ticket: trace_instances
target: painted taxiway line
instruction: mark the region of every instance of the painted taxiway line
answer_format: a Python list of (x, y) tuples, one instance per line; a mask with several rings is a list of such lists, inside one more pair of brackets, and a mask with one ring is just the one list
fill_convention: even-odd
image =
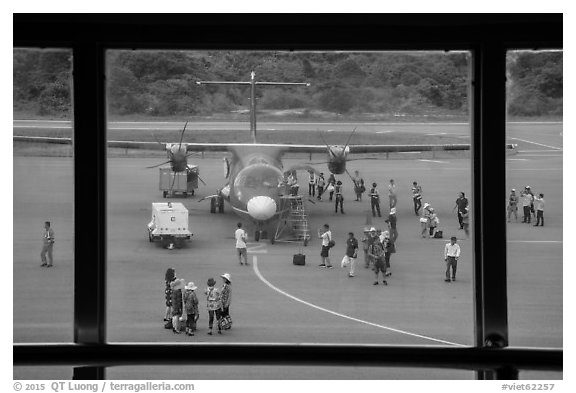
[(446, 161), (442, 161), (432, 160), (424, 159), (420, 159), (417, 161), (425, 162), (442, 163), (449, 163)]
[(562, 244), (564, 242), (562, 241), (541, 241), (533, 240), (535, 241), (529, 240), (508, 240), (507, 243), (553, 243), (558, 244), (558, 243)]
[(466, 345), (451, 342), (409, 332), (389, 327), (366, 321), (343, 314), (324, 308), (303, 300), (292, 295), (276, 287), (265, 279), (259, 271), (257, 261), (257, 256), (253, 256), (253, 269), (258, 278), (269, 287), (275, 291), (291, 299), (318, 310), (343, 318), (371, 326), (379, 328), (397, 333), (406, 335), (443, 344), (462, 347), (466, 347)]
[(564, 150), (561, 148), (557, 147), (543, 144), (535, 142), (522, 139), (518, 138), (509, 138), (512, 139), (517, 140), (523, 142), (537, 145), (552, 149), (559, 151)]

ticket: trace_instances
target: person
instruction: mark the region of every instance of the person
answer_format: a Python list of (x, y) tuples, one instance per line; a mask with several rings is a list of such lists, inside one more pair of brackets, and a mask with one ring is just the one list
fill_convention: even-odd
[(338, 211), (338, 206), (340, 206), (341, 215), (342, 214), (344, 214), (343, 207), (343, 199), (344, 201), (342, 190), (342, 181), (338, 180), (335, 187), (335, 213), (339, 212)]
[(412, 194), (414, 207), (415, 215), (418, 216), (420, 215), (419, 211), (422, 206), (422, 186), (418, 185), (416, 181), (413, 182), (412, 190)]
[(362, 199), (362, 195), (365, 191), (366, 190), (363, 179), (360, 175), (358, 170), (355, 170), (355, 175), (352, 179), (352, 180), (354, 184), (354, 189), (356, 196), (356, 201), (361, 201)]
[(195, 291), (197, 287), (194, 282), (190, 282), (185, 286), (184, 301), (184, 310), (187, 316), (186, 319), (186, 329), (185, 334), (189, 336), (194, 336), (194, 332), (196, 331), (196, 323), (199, 317), (198, 304), (198, 299)]
[[(209, 278), (207, 282), (207, 287), (204, 292), (206, 296), (207, 300), (207, 308), (209, 315), (209, 330), (207, 334), (212, 335), (213, 333), (214, 316), (217, 322), (220, 320), (222, 306), (220, 290), (214, 287), (216, 283), (214, 278)], [(219, 324), (217, 323), (218, 329), (219, 334), (221, 334), (221, 329)]]
[(53, 267), (53, 247), (55, 240), (54, 231), (51, 227), (50, 221), (45, 221), (44, 225), (43, 240), (43, 246), (41, 252), (41, 263), (42, 261), (41, 267)]
[(291, 172), (288, 178), (288, 182), (290, 187), (290, 195), (294, 196), (298, 195), (299, 185), (297, 181), (297, 176), (296, 171), (292, 171), (294, 172)]
[[(372, 240), (372, 236), (370, 233), (370, 228), (364, 228), (363, 234), (364, 234), (362, 240), (364, 255), (365, 268), (369, 268), (370, 262), (370, 258), (368, 254), (368, 250), (370, 245), (371, 245)], [(374, 230), (375, 232), (375, 228), (373, 228)]]
[[(461, 251), (459, 246), (457, 243), (457, 238), (454, 236), (452, 236), (450, 242), (445, 245), (444, 255), (444, 259), (446, 263), (446, 275), (445, 282), (455, 281), (456, 279), (457, 262)], [(450, 270), (452, 270), (451, 276), (450, 274)]]
[(322, 239), (321, 250), (320, 257), (321, 255), (321, 262), (320, 267), (333, 268), (330, 261), (329, 256), (329, 252), (331, 247), (329, 245), (332, 240), (332, 234), (330, 230), (328, 224), (324, 224), (323, 229), (324, 227), (323, 233), (319, 228), (318, 233), (318, 237)]
[(396, 252), (394, 241), (391, 237), (391, 234), (387, 231), (383, 231), (383, 237), (384, 241), (382, 242), (384, 249), (384, 254), (385, 264), (386, 268), (385, 277), (391, 276), (391, 269), (390, 260), (391, 254)]
[(247, 247), (246, 243), (248, 235), (244, 229), (242, 229), (242, 223), (238, 221), (237, 226), (237, 230), (235, 231), (236, 247), (237, 252), (240, 265), (244, 264), (249, 265), (247, 257)]
[(535, 196), (533, 191), (532, 191), (530, 186), (526, 186), (526, 189), (529, 194), (530, 194), (531, 198), (530, 211), (532, 215), (535, 219), (536, 216), (535, 205), (534, 204)]
[(393, 179), (390, 179), (390, 181), (388, 187), (389, 203), (389, 207), (390, 209), (395, 207), (397, 203), (396, 186)]
[(180, 322), (183, 315), (183, 291), (185, 287), (185, 279), (175, 279), (171, 284), (171, 291), (172, 289), (171, 297), (172, 311), (171, 309), (172, 323), (172, 331), (176, 334), (180, 334), (181, 330)]
[(374, 236), (372, 244), (369, 250), (369, 254), (374, 262), (375, 281), (372, 285), (378, 285), (379, 274), (380, 270), (382, 272), (383, 282), (382, 280), (383, 285), (387, 285), (387, 282), (385, 278), (386, 271), (386, 267), (384, 257), (385, 254), (383, 245), (380, 240), (378, 236)]
[(309, 189), (308, 187), (309, 196), (315, 197), (315, 191), (317, 182), (317, 178), (316, 175), (313, 170), (309, 170), (308, 172), (309, 174), (309, 183), (308, 181)]
[(357, 256), (358, 248), (358, 241), (354, 236), (354, 232), (349, 232), (347, 241), (346, 242), (346, 249), (344, 257), (343, 257), (341, 266), (344, 267), (349, 265), (350, 267), (348, 277), (355, 277), (355, 268)]
[(429, 215), (428, 220), (429, 234), (430, 238), (432, 238), (437, 227), (439, 223), (439, 220), (437, 215), (432, 207), (429, 207)]
[(396, 208), (395, 207), (390, 209), (389, 215), (386, 221), (384, 221), (388, 224), (389, 230), (390, 235), (393, 243), (395, 243), (398, 237), (397, 224)]
[(544, 194), (540, 193), (539, 196), (534, 198), (535, 203), (536, 215), (537, 223), (533, 226), (544, 226), (544, 220), (543, 216), (545, 203), (544, 196)]
[(336, 179), (333, 173), (330, 173), (330, 175), (328, 181), (327, 191), (329, 192), (329, 201), (332, 201), (335, 190)]
[(519, 199), (516, 193), (515, 189), (511, 189), (511, 190), (508, 201), (507, 208), (508, 215), (507, 216), (507, 222), (510, 222), (512, 214), (514, 215), (516, 223), (517, 221), (518, 223), (518, 203)]
[(426, 238), (426, 233), (428, 229), (428, 225), (430, 216), (430, 209), (429, 211), (430, 206), (428, 203), (424, 203), (423, 209), (422, 210), (422, 214), (420, 218), (421, 230), (421, 234), (422, 238)]
[(457, 210), (458, 219), (460, 227), (459, 229), (463, 229), (462, 222), (462, 217), (461, 213), (468, 205), (468, 200), (465, 196), (465, 192), (460, 192), (458, 197), (455, 203), (456, 203), (453, 209), (453, 212), (456, 208)]
[(521, 194), (521, 198), (523, 209), (523, 219), (522, 223), (531, 223), (531, 208), (533, 201), (532, 195), (531, 194), (529, 190), (529, 186), (527, 186)]
[(166, 308), (165, 312), (164, 321), (168, 323), (165, 324), (165, 328), (172, 329), (171, 311), (172, 303), (172, 289), (171, 284), (176, 278), (175, 270), (172, 268), (168, 268), (165, 274), (165, 302)]
[(221, 305), (222, 305), (220, 317), (223, 318), (228, 317), (229, 315), (232, 296), (231, 283), (231, 275), (228, 273), (224, 273), (221, 277), (223, 280), (223, 285), (220, 290), (221, 296)]
[(317, 198), (320, 202), (321, 198), (322, 193), (323, 195), (325, 183), (324, 174), (322, 173), (321, 172), (317, 180)]
[(463, 228), (467, 239), (468, 237), (469, 239), (469, 213), (470, 209), (468, 208), (467, 208), (463, 210), (462, 214), (462, 218)]
[(377, 183), (374, 182), (370, 191), (371, 207), (373, 217), (377, 216), (376, 215), (376, 210), (378, 214), (378, 217), (381, 217), (380, 206), (379, 202), (380, 202), (379, 194), (378, 191), (377, 187)]

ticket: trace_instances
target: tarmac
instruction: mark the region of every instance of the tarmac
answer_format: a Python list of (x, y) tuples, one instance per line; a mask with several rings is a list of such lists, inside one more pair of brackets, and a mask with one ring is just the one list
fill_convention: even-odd
[[(217, 158), (194, 159), (207, 186), (201, 185), (193, 198), (172, 198), (189, 208), (189, 225), (194, 238), (182, 249), (168, 250), (148, 241), (146, 226), (150, 219), (151, 203), (164, 200), (158, 188), (158, 169), (144, 169), (159, 158), (112, 158), (108, 160), (108, 272), (107, 336), (108, 342), (147, 342), (340, 343), (469, 346), (474, 344), (472, 243), (458, 227), (456, 213), (452, 212), (459, 191), (471, 195), (471, 161), (466, 159), (352, 161), (347, 165), (350, 173), (358, 169), (367, 183), (378, 182), (383, 218), (371, 218), (368, 198), (356, 203), (350, 180), (345, 174), (338, 177), (344, 184), (344, 215), (334, 213), (334, 206), (325, 195), (322, 202), (306, 202), (313, 240), (302, 250), (306, 257), (306, 266), (293, 266), (291, 257), (302, 248), (296, 243), (253, 242), (254, 228), (247, 223), (249, 266), (238, 265), (233, 234), (239, 219), (226, 204), (225, 214), (209, 214), (209, 201), (197, 202), (224, 184), (222, 161)], [(14, 324), (14, 342), (71, 342), (73, 338), (73, 159), (64, 157), (14, 157)], [(529, 132), (514, 134), (520, 153), (507, 159), (507, 186), (518, 190), (529, 184), (534, 192), (546, 194), (545, 228), (513, 222), (508, 225), (508, 290), (510, 346), (563, 347), (562, 312), (562, 139), (531, 128)], [(109, 368), (107, 378), (118, 379), (474, 379), (473, 371), (388, 368), (322, 367), (192, 367), (133, 367)], [(348, 277), (348, 271), (339, 267), (349, 230), (360, 240), (369, 215), (372, 225), (384, 229), (388, 203), (387, 182), (393, 177), (398, 191), (398, 228), (397, 253), (391, 259), (392, 273), (387, 286), (373, 286), (374, 273), (364, 267), (360, 256), (355, 277)], [(197, 283), (201, 313), (196, 336), (176, 335), (164, 328), (164, 271), (173, 266), (178, 277)], [(233, 328), (222, 335), (206, 335), (208, 316), (202, 292), (209, 277), (214, 277), (220, 286), (223, 272), (232, 274), (232, 308)], [(414, 180), (423, 186), (424, 201), (436, 208), (445, 239), (421, 239), (418, 217), (414, 216), (410, 188)], [(455, 234), (462, 249), (456, 282), (444, 283), (443, 245)], [(53, 269), (39, 268), (43, 221), (50, 220), (56, 234)], [(320, 242), (315, 233), (325, 222), (330, 225), (336, 245), (330, 252), (334, 269), (320, 269)], [(71, 378), (71, 368), (58, 367), (35, 368), (33, 377), (25, 367), (16, 367), (13, 377), (61, 379)], [(504, 219), (506, 196), (497, 196), (494, 201), (494, 219)], [(561, 378), (561, 373), (525, 373), (524, 378), (550, 379)], [(299, 172), (300, 194), (307, 191), (305, 172)], [(307, 159), (284, 159), (285, 168)], [(562, 133), (562, 124), (553, 126)]]

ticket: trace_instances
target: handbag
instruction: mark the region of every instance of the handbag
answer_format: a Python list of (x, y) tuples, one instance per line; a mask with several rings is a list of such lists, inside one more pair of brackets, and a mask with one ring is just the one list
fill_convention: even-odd
[(326, 190), (328, 192), (333, 192), (335, 190), (334, 185), (330, 184), (330, 186), (329, 184)]
[(231, 328), (232, 324), (232, 320), (230, 316), (228, 315), (226, 316), (221, 318), (218, 323), (219, 323), (221, 329), (228, 330)]

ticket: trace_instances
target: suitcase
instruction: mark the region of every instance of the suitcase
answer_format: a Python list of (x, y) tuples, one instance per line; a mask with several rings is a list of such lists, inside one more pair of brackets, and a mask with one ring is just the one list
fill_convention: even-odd
[(296, 265), (305, 265), (305, 255), (301, 253), (297, 254), (294, 254), (293, 259), (293, 264)]

